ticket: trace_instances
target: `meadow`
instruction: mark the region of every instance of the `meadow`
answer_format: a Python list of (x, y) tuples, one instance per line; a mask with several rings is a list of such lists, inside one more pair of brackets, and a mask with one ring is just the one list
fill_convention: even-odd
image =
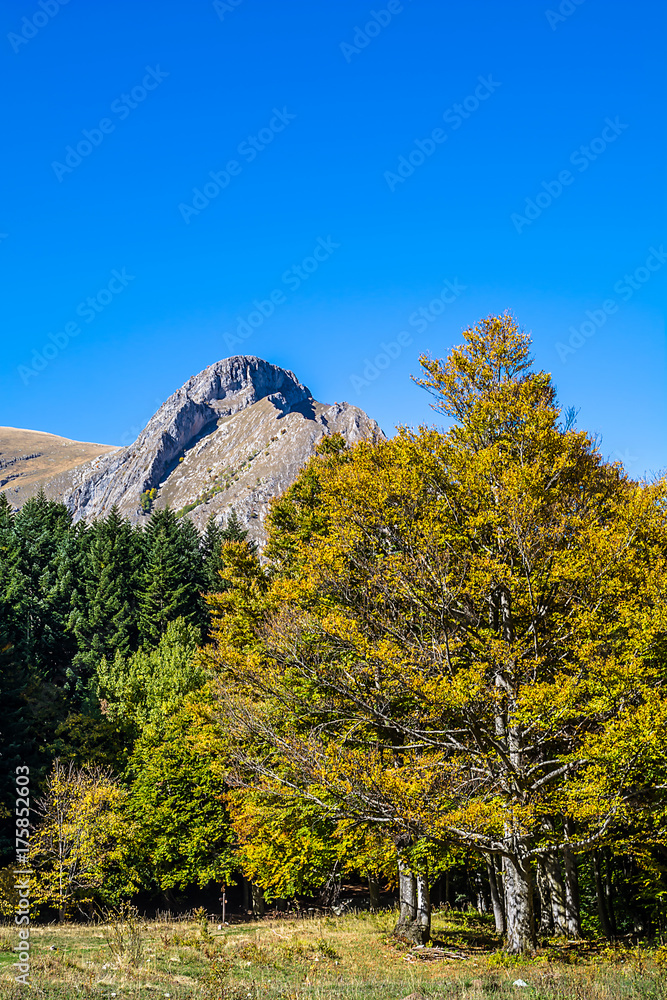
[(0, 929), (0, 997), (15, 1000), (28, 994), (51, 1000), (78, 998), (165, 998), (176, 1000), (387, 1000), (453, 998), (471, 1000), (516, 996), (547, 1000), (667, 1000), (667, 948), (625, 942), (610, 946), (602, 939), (573, 943), (553, 939), (543, 943), (534, 959), (512, 959), (504, 953), (487, 919), (476, 914), (442, 910), (434, 912), (432, 947), (411, 948), (396, 941), (391, 933), (396, 916), (392, 911), (317, 917), (310, 919), (280, 918), (222, 926), (201, 911), (187, 919), (120, 920), (104, 923), (33, 926), (31, 941), (34, 949), (29, 989), (14, 982), (12, 966), (16, 932), (9, 925)]

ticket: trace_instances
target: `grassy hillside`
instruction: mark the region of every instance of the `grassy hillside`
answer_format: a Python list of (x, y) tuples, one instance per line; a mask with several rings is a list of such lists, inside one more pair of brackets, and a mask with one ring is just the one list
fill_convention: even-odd
[(12, 503), (19, 506), (29, 497), (37, 493), (41, 485), (45, 484), (47, 494), (54, 497), (56, 492), (47, 485), (50, 480), (115, 449), (114, 446), (76, 441), (43, 432), (3, 426), (0, 430), (0, 490), (4, 490)]

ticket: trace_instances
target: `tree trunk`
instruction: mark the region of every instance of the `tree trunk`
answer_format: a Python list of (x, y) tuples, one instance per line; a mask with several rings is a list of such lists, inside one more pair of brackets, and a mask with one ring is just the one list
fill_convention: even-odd
[(408, 925), (414, 922), (416, 918), (417, 901), (416, 900), (416, 880), (413, 874), (403, 859), (399, 855), (398, 864), (399, 892), (399, 926), (404, 924)]
[(416, 879), (417, 887), (417, 898), (416, 923), (420, 937), (419, 943), (425, 944), (430, 940), (431, 918), (431, 905), (428, 875), (418, 875)]
[(244, 876), (242, 876), (242, 904), (244, 915), (247, 915), (248, 911), (250, 908), (250, 887), (249, 880)]
[(380, 906), (380, 891), (379, 880), (374, 875), (368, 875), (369, 899), (369, 907), (372, 913), (378, 910)]
[(486, 856), (486, 862), (490, 888), (490, 892), (494, 916), (496, 933), (503, 936), (505, 932), (505, 918), (503, 900), (499, 888), (497, 875), (493, 856)]
[(253, 914), (257, 917), (263, 916), (265, 911), (265, 904), (264, 893), (261, 887), (251, 884), (252, 900), (252, 906)]
[(554, 934), (559, 935), (567, 935), (565, 887), (563, 881), (557, 856), (549, 854), (544, 856), (543, 864), (548, 886), (551, 908), (551, 912)]
[(592, 857), (598, 913), (603, 934), (608, 940), (612, 940), (612, 931), (606, 907), (605, 894), (602, 878), (600, 856), (599, 851), (595, 850)]
[(538, 860), (536, 868), (536, 876), (540, 905), (540, 919), (539, 932), (541, 936), (549, 936), (552, 932), (554, 926), (551, 895), (549, 889), (549, 882), (543, 860)]
[[(551, 914), (553, 926), (553, 932), (558, 936), (567, 934), (566, 903), (565, 885), (564, 884), (557, 853), (544, 854), (541, 860), (547, 880), (551, 907)], [(553, 816), (545, 816), (542, 822), (543, 829), (555, 836), (555, 822)]]
[[(399, 855), (398, 867), (399, 881), (399, 919), (394, 931), (396, 936), (414, 944), (424, 944), (429, 939), (430, 931), (430, 901), (428, 897), (428, 886), (422, 878), (418, 880), (412, 872), (403, 858)], [(428, 934), (424, 940), (425, 929)], [(423, 914), (427, 913), (427, 922)]]
[[(505, 843), (508, 851), (504, 858), (504, 889), (506, 916), (506, 950), (511, 954), (531, 954), (535, 952), (536, 942), (533, 908), (533, 890), (531, 865), (525, 855), (527, 844), (512, 816), (505, 825)], [(523, 773), (523, 736), (521, 726), (513, 721), (516, 704), (516, 692), (511, 680), (517, 676), (517, 661), (511, 654), (504, 666), (499, 665), (495, 677), (495, 685), (504, 695), (505, 707), (496, 711), (495, 728), (497, 738), (506, 744), (510, 762), (510, 770), (506, 777), (508, 791), (514, 788), (515, 776)], [(500, 626), (503, 639), (510, 651), (514, 644), (514, 630), (510, 591), (504, 584), (497, 587), (491, 598), (500, 615), (495, 627)]]
[(482, 877), (480, 873), (477, 873), (475, 877), (475, 886), (476, 908), (480, 914), (484, 914), (488, 912), (488, 907), (486, 898), (484, 892), (484, 885)]
[(600, 854), (597, 850), (593, 852), (592, 859), (593, 868), (596, 891), (596, 898), (599, 918), (603, 933), (607, 939), (611, 940), (612, 936), (612, 931), (606, 905), (605, 892), (602, 875)]
[(606, 908), (612, 935), (615, 939), (617, 936), (617, 929), (614, 909), (612, 876), (613, 856), (610, 849), (607, 848), (604, 853), (606, 862), (605, 869), (604, 891)]
[(511, 954), (534, 954), (536, 944), (533, 909), (533, 895), (532, 874), (529, 861), (516, 856), (504, 858), (504, 875), (506, 911), (506, 951)]
[[(580, 907), (580, 898), (576, 857), (566, 842), (563, 852), (565, 876), (565, 893), (566, 923), (568, 936), (575, 938), (581, 937)], [(566, 839), (570, 840), (574, 834), (574, 825), (567, 817), (564, 821), (564, 828)]]

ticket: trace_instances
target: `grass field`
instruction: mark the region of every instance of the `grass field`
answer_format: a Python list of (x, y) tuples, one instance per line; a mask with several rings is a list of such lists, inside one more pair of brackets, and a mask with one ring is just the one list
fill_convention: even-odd
[(488, 922), (477, 915), (441, 912), (434, 915), (434, 947), (415, 951), (397, 944), (390, 935), (395, 913), (363, 914), (307, 920), (281, 919), (221, 927), (204, 919), (185, 921), (162, 920), (137, 924), (134, 930), (126, 923), (115, 925), (33, 926), (30, 990), (13, 982), (12, 949), (17, 942), (13, 927), (0, 929), (0, 997), (15, 999), (28, 994), (53, 1000), (77, 998), (154, 998), (217, 1000), (307, 1000), (386, 1000), (452, 998), (472, 1000), (518, 996), (551, 1000), (667, 1000), (667, 970), (663, 949), (623, 946), (609, 947), (603, 942), (568, 943), (552, 941), (531, 961), (513, 961), (503, 954)]

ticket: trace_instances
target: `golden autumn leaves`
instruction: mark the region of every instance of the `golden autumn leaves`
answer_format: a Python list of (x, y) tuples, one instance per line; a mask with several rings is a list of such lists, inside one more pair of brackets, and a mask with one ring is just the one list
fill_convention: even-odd
[(420, 384), (434, 395), (436, 408), (454, 422), (447, 431), (401, 429), (394, 439), (347, 448), (332, 439), (282, 499), (274, 503), (266, 566), (249, 571), (244, 543), (227, 549), (230, 591), (211, 600), (216, 644), (207, 659), (221, 677), (220, 711), (239, 770), (272, 793), (281, 787), (322, 809), (331, 819), (381, 833), (388, 843), (430, 844), (431, 858), (459, 844), (503, 859), (520, 881), (545, 854), (601, 843), (620, 827), (663, 834), (656, 814), (663, 809), (665, 720), (666, 548), (664, 483), (640, 484), (629, 481), (620, 467), (604, 462), (589, 435), (562, 423), (551, 378), (532, 367), (528, 338), (508, 315), (484, 319), (444, 361), (423, 357)]

